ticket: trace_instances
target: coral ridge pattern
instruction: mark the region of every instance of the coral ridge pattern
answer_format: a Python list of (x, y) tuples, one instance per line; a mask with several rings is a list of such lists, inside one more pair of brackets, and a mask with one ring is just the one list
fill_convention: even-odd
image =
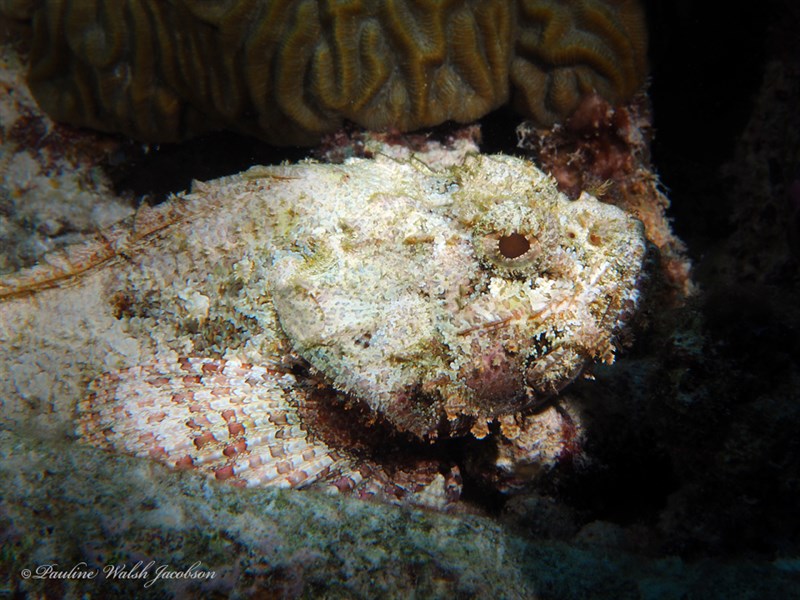
[(145, 141), (170, 142), (217, 129), (234, 129), (278, 143), (315, 143), (321, 135), (338, 129), (346, 119), (368, 129), (409, 131), (448, 121), (470, 122), (505, 103), (512, 94), (520, 111), (546, 126), (569, 115), (587, 93), (597, 92), (613, 103), (628, 100), (643, 82), (646, 71), (646, 38), (643, 11), (636, 0), (226, 0), (212, 3), (195, 0), (154, 1), (150, 0), (0, 0), (0, 13), (32, 21), (33, 38), (29, 84), (41, 107), (58, 121), (126, 134)]

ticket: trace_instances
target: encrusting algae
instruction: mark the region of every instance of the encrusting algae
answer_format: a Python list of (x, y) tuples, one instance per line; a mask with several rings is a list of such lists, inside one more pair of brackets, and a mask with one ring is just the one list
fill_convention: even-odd
[[(589, 362), (613, 360), (616, 336), (636, 309), (646, 245), (641, 222), (585, 193), (573, 202), (557, 191), (554, 181), (526, 161), (510, 157), (470, 155), (458, 167), (432, 168), (420, 160), (352, 159), (340, 166), (314, 163), (255, 168), (238, 175), (200, 184), (157, 208), (142, 207), (135, 218), (88, 242), (0, 280), (0, 391), (7, 400), (2, 420), (16, 427), (74, 428), (87, 442), (162, 461), (169, 466), (193, 468), (240, 485), (319, 486), (366, 495), (386, 495), (378, 470), (366, 467), (347, 445), (349, 428), (390, 430), (425, 443), (445, 437), (486, 434), (489, 422), (532, 410), (575, 379)], [(425, 481), (446, 495), (458, 478), (435, 472)], [(342, 406), (350, 408), (355, 418), (341, 418)]]

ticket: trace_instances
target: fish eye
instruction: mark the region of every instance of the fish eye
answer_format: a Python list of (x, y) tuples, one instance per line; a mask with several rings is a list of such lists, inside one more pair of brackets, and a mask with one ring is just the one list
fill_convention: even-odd
[(516, 232), (509, 233), (511, 234), (501, 236), (498, 241), (498, 250), (502, 256), (511, 259), (517, 258), (525, 254), (531, 248), (531, 244), (525, 236)]
[(494, 206), (478, 221), (473, 231), (473, 237), (476, 254), (483, 265), (502, 276), (516, 278), (525, 278), (539, 274), (547, 268), (548, 259), (557, 243), (559, 229), (554, 215), (544, 207), (535, 207), (510, 200)]

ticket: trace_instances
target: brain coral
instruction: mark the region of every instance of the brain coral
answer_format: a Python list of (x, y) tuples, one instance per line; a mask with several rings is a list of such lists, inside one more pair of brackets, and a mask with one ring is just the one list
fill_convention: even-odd
[(147, 141), (175, 141), (215, 129), (235, 129), (279, 143), (313, 143), (348, 120), (370, 129), (412, 130), (451, 120), (469, 122), (506, 102), (512, 92), (518, 109), (546, 125), (571, 113), (584, 93), (595, 90), (614, 103), (627, 99), (644, 80), (646, 38), (643, 12), (637, 0), (125, 0), (0, 0), (0, 13), (32, 20), (33, 34), (29, 85), (44, 110), (59, 120), (103, 130), (120, 132)]

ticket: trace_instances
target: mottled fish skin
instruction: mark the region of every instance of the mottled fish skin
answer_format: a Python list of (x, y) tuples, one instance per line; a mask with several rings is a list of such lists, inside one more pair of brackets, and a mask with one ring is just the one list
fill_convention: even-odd
[[(557, 191), (553, 181), (525, 161), (499, 156), (472, 159), (461, 167), (433, 174), (411, 164), (386, 170), (384, 178), (404, 193), (384, 193), (380, 184), (364, 203), (346, 201), (332, 208), (307, 207), (327, 214), (304, 215), (303, 221), (316, 226), (290, 229), (291, 237), (278, 241), (271, 276), (271, 290), (282, 328), (292, 341), (293, 349), (328, 376), (337, 388), (362, 398), (399, 428), (424, 437), (461, 431), (475, 423), (520, 410), (556, 392), (575, 378), (589, 360), (612, 361), (614, 335), (635, 306), (645, 246), (641, 224), (620, 210), (585, 195), (572, 203)], [(377, 166), (372, 177), (385, 170)], [(370, 181), (365, 172), (358, 181)]]
[[(387, 478), (365, 467), (344, 447), (332, 447), (306, 415), (326, 413), (325, 398), (335, 397), (363, 404), (399, 432), (423, 439), (485, 431), (487, 421), (514, 414), (562, 389), (591, 361), (613, 361), (615, 337), (636, 308), (645, 247), (642, 224), (622, 211), (584, 194), (573, 202), (558, 192), (553, 181), (528, 162), (511, 157), (474, 155), (456, 167), (436, 170), (417, 160), (353, 159), (343, 165), (303, 164), (254, 168), (240, 175), (195, 185), (193, 191), (154, 208), (143, 208), (134, 219), (29, 269), (0, 279), (0, 393), (6, 400), (2, 420), (11, 426), (46, 429), (72, 427), (77, 406), (79, 436), (93, 444), (152, 458), (174, 467), (191, 467), (239, 485), (319, 486), (381, 497)], [(457, 496), (456, 473), (446, 477), (435, 472), (411, 492)], [(284, 365), (302, 358), (316, 375), (309, 383)], [(328, 396), (312, 390), (329, 387)]]

